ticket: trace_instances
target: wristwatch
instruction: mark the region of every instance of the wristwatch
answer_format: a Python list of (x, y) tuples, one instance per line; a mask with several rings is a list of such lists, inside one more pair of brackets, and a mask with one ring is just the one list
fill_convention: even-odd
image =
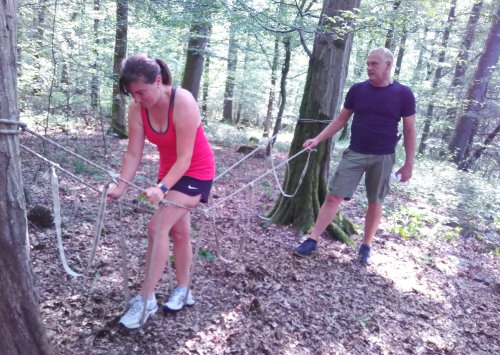
[(157, 187), (161, 189), (161, 191), (165, 194), (167, 193), (169, 189), (168, 188), (165, 184), (159, 183), (158, 182)]

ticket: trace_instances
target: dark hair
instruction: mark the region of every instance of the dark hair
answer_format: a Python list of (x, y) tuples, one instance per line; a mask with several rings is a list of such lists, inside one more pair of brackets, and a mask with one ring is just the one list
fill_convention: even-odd
[(157, 76), (161, 75), (163, 85), (170, 85), (172, 82), (171, 74), (166, 63), (159, 59), (155, 59), (145, 54), (136, 54), (122, 60), (121, 72), (118, 84), (119, 85), (119, 89), (123, 94), (128, 95), (129, 93), (128, 88), (131, 83), (142, 79), (146, 84), (153, 84)]

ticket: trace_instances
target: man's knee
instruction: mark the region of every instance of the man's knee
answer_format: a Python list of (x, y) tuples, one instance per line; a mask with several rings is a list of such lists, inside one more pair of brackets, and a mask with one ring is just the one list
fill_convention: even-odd
[(324, 203), (330, 205), (340, 205), (340, 204), (344, 199), (345, 198), (341, 196), (331, 195), (333, 194), (328, 194), (326, 198)]

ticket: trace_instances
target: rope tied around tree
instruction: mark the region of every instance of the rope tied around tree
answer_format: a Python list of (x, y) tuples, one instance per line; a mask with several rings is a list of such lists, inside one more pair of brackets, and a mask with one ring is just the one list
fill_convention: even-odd
[[(17, 125), (19, 129), (20, 128), (23, 129), (27, 126), (24, 122), (16, 120), (2, 119), (0, 119), (0, 124), (9, 125)], [(9, 135), (13, 135), (21, 133), (22, 131), (18, 129), (0, 129), (0, 134)]]

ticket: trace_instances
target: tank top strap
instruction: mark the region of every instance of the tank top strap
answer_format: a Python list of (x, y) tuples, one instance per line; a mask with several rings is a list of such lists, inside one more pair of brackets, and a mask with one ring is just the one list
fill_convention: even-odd
[(170, 100), (169, 105), (168, 120), (169, 128), (172, 123), (173, 125), (173, 118), (174, 102), (176, 90), (176, 88), (172, 86)]

